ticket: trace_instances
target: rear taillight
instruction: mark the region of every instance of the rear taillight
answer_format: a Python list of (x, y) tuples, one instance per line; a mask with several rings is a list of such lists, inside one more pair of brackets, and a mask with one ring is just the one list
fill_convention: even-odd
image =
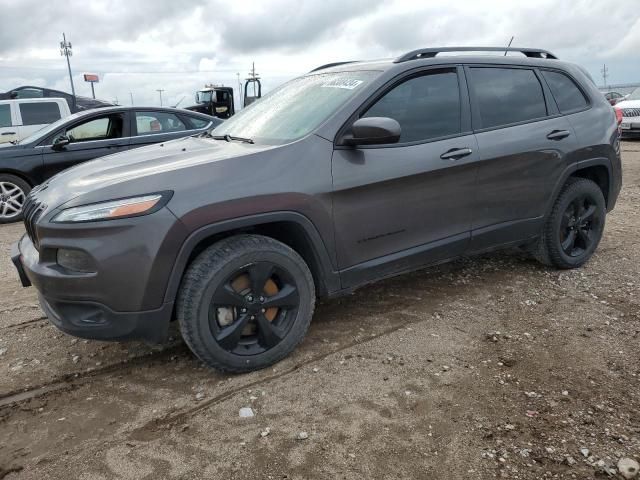
[(616, 107), (614, 107), (614, 109), (618, 125), (619, 125), (622, 123), (623, 119), (623, 113), (621, 109)]

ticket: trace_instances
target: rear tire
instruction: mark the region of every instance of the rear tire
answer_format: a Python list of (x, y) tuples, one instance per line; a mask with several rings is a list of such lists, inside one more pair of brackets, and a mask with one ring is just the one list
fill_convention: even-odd
[(184, 340), (196, 356), (207, 365), (222, 371), (240, 373), (268, 367), (291, 353), (304, 337), (312, 318), (315, 302), (315, 289), (312, 275), (303, 259), (291, 248), (271, 238), (257, 235), (238, 235), (219, 241), (202, 252), (189, 266), (183, 278), (178, 295), (176, 314)]
[(541, 263), (561, 269), (570, 269), (580, 267), (589, 260), (596, 249), (601, 239), (605, 225), (606, 209), (605, 199), (601, 190), (596, 183), (588, 179), (571, 177), (566, 183), (555, 202), (551, 213), (547, 219), (541, 236), (534, 248), (534, 255)]
[(20, 221), (23, 219), (22, 208), (28, 194), (31, 190), (31, 186), (21, 178), (13, 175), (0, 173), (0, 224), (6, 224)]

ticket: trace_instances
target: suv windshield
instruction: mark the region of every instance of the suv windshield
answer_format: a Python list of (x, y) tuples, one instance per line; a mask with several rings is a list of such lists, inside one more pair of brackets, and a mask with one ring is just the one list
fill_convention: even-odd
[(354, 71), (308, 75), (295, 79), (281, 86), (224, 122), (214, 129), (213, 134), (249, 138), (257, 143), (278, 144), (287, 143), (303, 137), (315, 129), (350, 98), (381, 73), (376, 71)]
[(640, 100), (640, 87), (638, 88), (637, 88), (625, 99), (628, 100)]

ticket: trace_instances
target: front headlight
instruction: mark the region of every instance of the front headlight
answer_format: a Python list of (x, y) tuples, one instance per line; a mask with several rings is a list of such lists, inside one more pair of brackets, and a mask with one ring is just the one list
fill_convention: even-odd
[(52, 221), (57, 223), (78, 222), (83, 222), (107, 220), (143, 215), (152, 213), (162, 207), (169, 199), (167, 194), (158, 193), (147, 195), (97, 203), (65, 209), (54, 217)]

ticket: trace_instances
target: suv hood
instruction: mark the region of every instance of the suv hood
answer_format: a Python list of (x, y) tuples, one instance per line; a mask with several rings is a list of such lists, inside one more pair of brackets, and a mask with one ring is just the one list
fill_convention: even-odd
[[(38, 201), (52, 208), (57, 207), (87, 193), (107, 190), (118, 192), (121, 185), (134, 183), (141, 185), (140, 194), (150, 193), (143, 185), (156, 184), (149, 178), (189, 168), (202, 164), (211, 163), (247, 155), (274, 148), (269, 145), (255, 145), (237, 142), (229, 142), (202, 137), (186, 137), (181, 139), (131, 150), (107, 156), (78, 165), (58, 174), (34, 190), (34, 194)], [(116, 193), (102, 199), (121, 198), (127, 193)], [(167, 185), (155, 185), (155, 191), (167, 189)]]

